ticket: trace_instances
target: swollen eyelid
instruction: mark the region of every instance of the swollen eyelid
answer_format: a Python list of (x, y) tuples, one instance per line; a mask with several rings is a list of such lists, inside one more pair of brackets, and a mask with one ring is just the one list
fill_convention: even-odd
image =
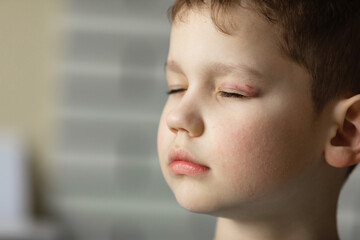
[(235, 98), (244, 98), (247, 97), (243, 95), (238, 93), (228, 92), (220, 92), (220, 96), (222, 97)]

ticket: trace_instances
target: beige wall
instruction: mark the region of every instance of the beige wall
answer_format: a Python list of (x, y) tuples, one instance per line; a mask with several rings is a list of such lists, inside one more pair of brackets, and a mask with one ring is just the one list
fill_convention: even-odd
[[(57, 40), (58, 28), (55, 23), (59, 12), (59, 0), (0, 0), (0, 132), (5, 129), (15, 128), (25, 136), (25, 140), (29, 145), (34, 156), (36, 170), (42, 174), (37, 175), (37, 179), (44, 179), (47, 152), (51, 147), (53, 126), (52, 113), (55, 93), (57, 88), (55, 75), (56, 71)], [(41, 190), (45, 182), (40, 182)]]

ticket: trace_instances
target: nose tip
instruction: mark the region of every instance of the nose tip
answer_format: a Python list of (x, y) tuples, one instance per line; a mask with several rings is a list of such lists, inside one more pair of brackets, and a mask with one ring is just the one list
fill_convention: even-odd
[(189, 108), (178, 108), (169, 113), (167, 117), (167, 123), (169, 130), (175, 134), (179, 132), (183, 132), (187, 133), (190, 137), (196, 137), (201, 136), (204, 130), (204, 123), (200, 113), (197, 111), (193, 109)]

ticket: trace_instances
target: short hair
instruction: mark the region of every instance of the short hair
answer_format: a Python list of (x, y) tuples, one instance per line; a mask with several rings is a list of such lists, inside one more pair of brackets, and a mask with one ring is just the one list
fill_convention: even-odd
[[(176, 0), (174, 4), (168, 9), (169, 19), (173, 21), (186, 10), (195, 7), (206, 7), (210, 9), (212, 19), (217, 28), (228, 35), (232, 24), (229, 12), (235, 7), (241, 7), (250, 8), (259, 13), (268, 21), (279, 27), (279, 43), (283, 53), (293, 61), (306, 69), (312, 78), (311, 85), (311, 95), (315, 112), (320, 113), (329, 101), (352, 96), (360, 93), (360, 63), (359, 59), (360, 53), (360, 21), (360, 0), (266, 0)], [(350, 167), (347, 176), (352, 171), (354, 167)]]
[(223, 16), (218, 13), (226, 12), (237, 6), (243, 6), (245, 3), (264, 16), (271, 22), (277, 24), (281, 29), (281, 38), (280, 46), (285, 54), (291, 59), (305, 68), (311, 75), (313, 81), (311, 88), (314, 105), (317, 111), (321, 111), (326, 103), (332, 99), (348, 96), (360, 93), (360, 63), (359, 59), (360, 53), (360, 33), (359, 29), (360, 23), (360, 14), (359, 9), (360, 1), (356, 0), (314, 0), (310, 1), (304, 0), (248, 0), (244, 1), (240, 0), (177, 0), (169, 10), (169, 17), (173, 22), (181, 10), (195, 6), (199, 7), (204, 6), (209, 6), (211, 10), (211, 15), (216, 26), (224, 32), (227, 32), (226, 26), (219, 17)]

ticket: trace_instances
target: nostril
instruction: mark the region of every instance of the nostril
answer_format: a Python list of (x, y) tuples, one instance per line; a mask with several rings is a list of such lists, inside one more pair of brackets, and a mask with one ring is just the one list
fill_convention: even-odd
[(178, 131), (176, 128), (169, 127), (169, 129), (171, 132), (176, 134)]
[(182, 128), (182, 124), (184, 124), (184, 116), (178, 112), (172, 111), (172, 113), (171, 111), (167, 117), (167, 125), (170, 131), (174, 133), (177, 133), (180, 128)]
[(169, 127), (170, 131), (176, 134), (180, 131), (181, 132), (185, 132), (190, 134), (190, 133), (187, 129), (183, 128), (179, 128)]

